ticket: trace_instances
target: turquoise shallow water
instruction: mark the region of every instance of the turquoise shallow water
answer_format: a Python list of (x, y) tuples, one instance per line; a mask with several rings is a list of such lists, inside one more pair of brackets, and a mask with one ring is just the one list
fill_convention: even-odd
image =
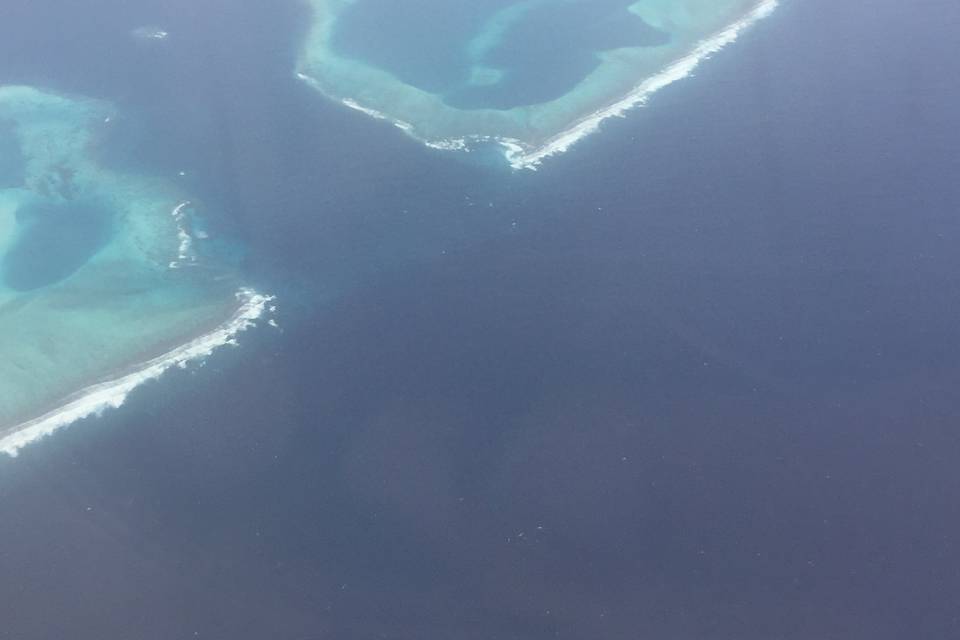
[(12, 124), (0, 121), (0, 188), (9, 188), (22, 183), (24, 166), (23, 157)]
[[(211, 260), (210, 254), (225, 255), (203, 224), (203, 208), (168, 181), (156, 177), (114, 170), (97, 159), (110, 155), (115, 111), (111, 105), (79, 97), (68, 97), (23, 86), (0, 86), (0, 148), (4, 161), (0, 166), (0, 446), (7, 451), (3, 438), (42, 416), (54, 416), (64, 402), (81, 402), (73, 408), (74, 416), (122, 402), (127, 386), (111, 396), (111, 381), (228, 321), (242, 303), (236, 296), (239, 287), (230, 260)], [(92, 384), (99, 385), (98, 398), (86, 409), (81, 403)]]
[[(437, 10), (436, 3), (419, 2), (399, 4), (385, 0), (363, 0), (350, 6), (338, 23), (334, 43), (337, 52), (384, 69), (413, 86), (440, 95), (446, 104), (461, 109), (506, 109), (545, 102), (562, 97), (602, 64), (601, 52), (627, 47), (658, 47), (670, 43), (670, 33), (651, 26), (629, 9), (635, 0), (596, 0), (592, 2), (563, 2), (487, 0), (466, 7), (452, 2)], [(433, 18), (410, 29), (408, 14), (421, 14), (429, 8)]]
[(501, 144), (512, 167), (535, 168), (543, 158), (565, 150), (611, 116), (622, 114), (663, 87), (690, 74), (700, 62), (735, 40), (743, 29), (772, 12), (778, 0), (486, 0), (465, 6), (421, 0), (403, 4), (380, 0), (311, 0), (313, 22), (298, 63), (298, 77), (329, 97), (375, 117), (391, 121), (408, 134), (435, 148), (463, 150), (493, 141)]
[[(30, 22), (0, 19), (0, 64), (12, 78), (114, 100), (145, 126), (139, 164), (112, 154), (109, 166), (145, 176), (170, 176), (192, 196), (219, 203), (250, 244), (250, 272), (281, 295), (280, 329), (242, 336), (241, 346), (133, 393), (124, 407), (0, 461), (0, 599), (7, 614), (1, 636), (18, 639), (461, 639), (530, 640), (745, 639), (947, 640), (958, 637), (960, 440), (960, 339), (960, 232), (956, 150), (960, 145), (955, 29), (960, 3), (941, 2), (926, 12), (908, 3), (792, 2), (643, 109), (615, 120), (537, 173), (514, 173), (426, 148), (389, 126), (331, 102), (291, 78), (292, 46), (306, 20), (298, 2), (217, 0), (4, 0), (0, 15), (33, 16)], [(124, 271), (95, 274), (124, 232), (64, 282), (35, 292), (59, 315), (72, 313), (68, 290), (116, 299)], [(195, 269), (130, 273), (131, 294), (148, 283), (157, 307), (169, 306)], [(151, 23), (170, 31), (167, 41), (145, 43), (126, 34)]]

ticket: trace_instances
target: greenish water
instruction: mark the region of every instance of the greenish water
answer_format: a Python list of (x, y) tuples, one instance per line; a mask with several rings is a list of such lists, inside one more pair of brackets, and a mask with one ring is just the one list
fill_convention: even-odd
[[(238, 309), (238, 283), (230, 260), (210, 260), (211, 253), (222, 258), (235, 251), (231, 243), (210, 239), (202, 208), (174, 185), (156, 177), (114, 170), (96, 159), (112, 155), (114, 111), (110, 105), (82, 98), (66, 97), (23, 86), (0, 86), (0, 265), (0, 445), (15, 426), (51, 412), (92, 384), (104, 384), (226, 322)], [(107, 387), (89, 407), (81, 406), (55, 425), (121, 402), (134, 380), (111, 396)]]
[(0, 121), (0, 189), (17, 186), (23, 182), (24, 161), (12, 123)]
[[(522, 2), (499, 0), (471, 3), (468, 8), (454, 2), (439, 6), (425, 0), (401, 4), (387, 0), (361, 0), (349, 6), (339, 21), (333, 42), (337, 52), (386, 70), (411, 85), (440, 95), (446, 104), (461, 109), (504, 109), (545, 102), (562, 97), (603, 63), (600, 53), (626, 47), (658, 47), (670, 43), (670, 33), (651, 26), (629, 9), (635, 0), (594, 0), (590, 2), (529, 0)], [(410, 29), (408, 15), (430, 12), (432, 18)]]
[(411, 136), (435, 148), (460, 150), (495, 141), (503, 145), (508, 161), (516, 168), (535, 168), (544, 157), (563, 151), (596, 128), (601, 121), (643, 102), (655, 91), (688, 75), (697, 64), (736, 39), (742, 30), (773, 11), (778, 0), (480, 0), (469, 4), (422, 0), (401, 3), (390, 0), (310, 0), (314, 19), (299, 59), (298, 72), (301, 79), (331, 98), (397, 125)]
[(51, 285), (68, 277), (80, 268), (108, 243), (112, 232), (111, 225), (112, 211), (102, 202), (81, 200), (64, 202), (39, 201), (27, 204), (19, 208), (16, 215), (19, 229), (16, 239), (0, 261), (0, 275), (7, 286), (17, 291), (28, 291)]

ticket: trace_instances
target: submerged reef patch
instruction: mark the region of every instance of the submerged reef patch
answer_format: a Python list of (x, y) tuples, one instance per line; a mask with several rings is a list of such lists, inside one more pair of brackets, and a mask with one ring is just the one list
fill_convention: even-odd
[(166, 180), (104, 166), (97, 161), (108, 141), (113, 114), (111, 105), (88, 99), (63, 96), (24, 86), (0, 86), (0, 146), (10, 152), (0, 172), (0, 451), (12, 454), (34, 439), (106, 407), (119, 406), (132, 388), (173, 366), (207, 354), (253, 323), (266, 309), (268, 298), (243, 287), (233, 264), (206, 256), (188, 217), (185, 194)]
[(314, 20), (300, 56), (296, 75), (334, 100), (378, 118), (388, 120), (425, 144), (440, 149), (469, 149), (479, 143), (500, 143), (514, 168), (535, 168), (546, 157), (563, 150), (598, 127), (599, 122), (645, 101), (651, 93), (690, 73), (701, 60), (733, 41), (744, 28), (772, 12), (778, 0), (483, 0), (467, 5), (426, 0), (398, 3), (387, 0), (309, 0)]

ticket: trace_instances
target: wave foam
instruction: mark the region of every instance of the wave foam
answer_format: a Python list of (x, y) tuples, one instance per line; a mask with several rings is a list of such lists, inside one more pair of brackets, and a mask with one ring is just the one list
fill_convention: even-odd
[(266, 312), (274, 310), (268, 305), (274, 298), (249, 289), (240, 289), (236, 295), (240, 305), (232, 317), (213, 330), (139, 366), (136, 370), (120, 377), (90, 386), (77, 394), (64, 405), (44, 415), (12, 428), (9, 434), (0, 439), (0, 452), (15, 457), (21, 448), (79, 420), (90, 416), (102, 414), (107, 408), (120, 408), (133, 389), (150, 380), (156, 379), (172, 367), (184, 367), (190, 362), (204, 358), (223, 345), (236, 344), (236, 335), (256, 325), (256, 321)]
[(171, 214), (177, 225), (179, 242), (177, 259), (169, 263), (169, 268), (177, 268), (186, 263), (195, 263), (196, 258), (192, 251), (192, 246), (193, 238), (187, 229), (186, 216), (185, 210), (193, 204), (189, 200), (180, 203), (172, 210)]
[(545, 158), (564, 152), (581, 139), (597, 130), (603, 120), (613, 116), (622, 117), (628, 111), (647, 102), (650, 96), (657, 91), (690, 75), (700, 63), (736, 40), (743, 30), (771, 14), (778, 5), (780, 0), (764, 0), (752, 11), (738, 21), (711, 37), (704, 40), (689, 54), (668, 66), (658, 74), (647, 79), (618, 101), (585, 117), (568, 129), (556, 135), (545, 144), (528, 151), (520, 141), (512, 139), (502, 139), (498, 141), (505, 149), (504, 155), (514, 169), (536, 169)]
[(413, 125), (405, 121), (389, 117), (385, 114), (371, 108), (365, 107), (354, 100), (347, 98), (341, 101), (346, 106), (361, 112), (375, 119), (387, 121), (391, 123), (398, 128), (410, 134), (414, 129)]
[[(454, 138), (429, 139), (416, 135), (414, 126), (405, 121), (397, 119), (377, 110), (365, 106), (350, 98), (341, 99), (342, 104), (376, 119), (388, 121), (425, 145), (434, 149), (468, 151), (473, 146), (492, 142), (500, 145), (504, 150), (503, 155), (513, 169), (537, 169), (544, 159), (566, 151), (578, 141), (597, 130), (603, 121), (614, 116), (621, 117), (635, 107), (645, 104), (653, 93), (690, 75), (700, 63), (736, 40), (743, 30), (771, 14), (778, 5), (780, 0), (762, 0), (754, 9), (739, 20), (710, 37), (701, 41), (690, 53), (669, 65), (659, 73), (646, 79), (626, 95), (607, 107), (598, 110), (580, 119), (567, 129), (553, 136), (543, 144), (534, 146), (514, 138), (477, 135)], [(299, 70), (295, 76), (325, 94), (322, 83)]]

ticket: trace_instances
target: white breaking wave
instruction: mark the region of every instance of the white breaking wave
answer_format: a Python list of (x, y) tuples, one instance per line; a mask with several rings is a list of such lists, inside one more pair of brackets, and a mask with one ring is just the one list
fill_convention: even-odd
[(44, 415), (14, 427), (8, 435), (0, 439), (0, 452), (16, 457), (21, 448), (83, 418), (100, 414), (107, 409), (120, 407), (133, 389), (150, 380), (156, 379), (172, 367), (185, 367), (189, 362), (205, 358), (220, 346), (236, 343), (236, 335), (256, 325), (256, 321), (266, 312), (271, 312), (274, 307), (267, 307), (274, 298), (249, 289), (241, 289), (236, 294), (240, 304), (232, 317), (213, 330), (139, 366), (135, 371), (86, 388), (62, 406)]
[[(415, 135), (414, 131), (415, 127), (408, 122), (390, 116), (373, 108), (366, 107), (351, 98), (344, 98), (340, 100), (341, 104), (375, 119), (388, 122), (429, 147), (442, 150), (469, 150), (468, 140), (464, 138), (455, 139), (425, 140)], [(322, 85), (310, 76), (302, 72), (297, 72), (295, 76), (323, 93)]]
[(504, 155), (514, 169), (536, 169), (545, 158), (565, 151), (581, 139), (597, 130), (602, 121), (613, 116), (622, 117), (628, 111), (647, 102), (652, 94), (669, 85), (690, 75), (700, 63), (736, 40), (742, 31), (762, 19), (769, 16), (779, 4), (779, 0), (765, 0), (752, 11), (737, 22), (729, 26), (710, 38), (704, 40), (689, 54), (673, 63), (658, 74), (647, 79), (625, 96), (613, 104), (582, 119), (573, 126), (557, 135), (545, 144), (528, 151), (519, 141), (510, 139), (498, 140), (505, 149)]
[[(350, 98), (341, 100), (344, 105), (361, 112), (369, 116), (379, 120), (384, 120), (390, 122), (398, 128), (408, 133), (412, 132), (414, 128), (411, 124), (402, 120), (392, 118), (376, 110), (363, 106)], [(303, 74), (298, 75), (303, 76)]]
[[(386, 120), (427, 146), (435, 149), (469, 151), (472, 145), (494, 142), (503, 147), (505, 157), (513, 169), (537, 169), (544, 159), (566, 151), (578, 141), (597, 130), (603, 121), (611, 117), (622, 117), (630, 110), (647, 102), (652, 94), (669, 85), (690, 75), (700, 63), (736, 40), (743, 30), (771, 14), (779, 4), (779, 0), (764, 0), (738, 21), (703, 41), (691, 52), (668, 66), (661, 72), (645, 80), (626, 95), (609, 106), (596, 111), (581, 119), (543, 144), (533, 147), (517, 139), (476, 135), (459, 138), (435, 139), (424, 139), (416, 135), (414, 127), (409, 123), (362, 105), (350, 98), (342, 99), (342, 104), (379, 120)], [(322, 83), (302, 72), (296, 72), (298, 78), (324, 93)]]
[(155, 40), (159, 41), (166, 40), (170, 34), (163, 29), (155, 26), (144, 26), (132, 30), (131, 35), (135, 38), (142, 40)]
[(187, 228), (187, 224), (185, 218), (185, 209), (191, 206), (191, 201), (184, 201), (176, 206), (171, 213), (177, 225), (179, 243), (177, 260), (168, 263), (170, 268), (177, 268), (181, 266), (185, 263), (194, 263), (196, 258), (192, 251), (192, 243), (193, 239)]
[(464, 138), (452, 138), (435, 141), (425, 141), (424, 144), (429, 147), (440, 150), (470, 151), (468, 140)]

